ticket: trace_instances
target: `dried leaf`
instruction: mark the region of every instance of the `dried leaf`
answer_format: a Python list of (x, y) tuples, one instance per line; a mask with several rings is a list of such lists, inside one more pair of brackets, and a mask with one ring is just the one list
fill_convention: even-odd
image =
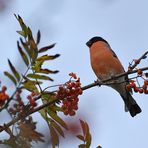
[(17, 82), (15, 78), (14, 79), (14, 75), (13, 77), (9, 72), (5, 71), (4, 73), (16, 86), (17, 84)]
[(52, 48), (57, 44), (55, 43), (53, 44), (52, 44), (48, 46), (42, 47), (41, 50), (40, 48), (38, 52), (41, 53), (46, 51)]
[(38, 142), (38, 141), (42, 142), (46, 142), (41, 138), (44, 137), (42, 134), (36, 131), (36, 123), (31, 120), (27, 120), (27, 121), (24, 122), (26, 123), (21, 122), (19, 126), (20, 131), (19, 135), (29, 141), (33, 141)]
[(83, 136), (81, 135), (77, 135), (76, 137), (81, 140), (84, 141), (85, 141)]
[(39, 44), (40, 42), (41, 37), (41, 33), (40, 30), (38, 30), (37, 35), (36, 44)]
[(17, 43), (18, 49), (23, 60), (28, 67), (29, 64), (29, 62), (28, 58), (20, 46), (18, 40)]
[(8, 63), (12, 72), (18, 81), (20, 80), (20, 76), (18, 72), (17, 72), (15, 68), (12, 64), (10, 60), (8, 58)]

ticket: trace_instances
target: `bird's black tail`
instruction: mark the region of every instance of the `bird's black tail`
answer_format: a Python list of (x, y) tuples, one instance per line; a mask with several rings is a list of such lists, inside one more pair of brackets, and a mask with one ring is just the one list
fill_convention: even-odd
[(121, 96), (123, 99), (125, 103), (125, 105), (127, 109), (130, 113), (131, 116), (133, 117), (140, 113), (142, 110), (141, 109), (134, 99), (129, 92), (127, 92), (127, 96), (126, 97), (121, 95)]

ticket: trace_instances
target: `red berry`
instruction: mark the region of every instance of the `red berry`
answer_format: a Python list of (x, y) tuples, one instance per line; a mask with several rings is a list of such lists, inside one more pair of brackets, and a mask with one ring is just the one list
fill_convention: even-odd
[(139, 93), (143, 93), (143, 89), (139, 89)]

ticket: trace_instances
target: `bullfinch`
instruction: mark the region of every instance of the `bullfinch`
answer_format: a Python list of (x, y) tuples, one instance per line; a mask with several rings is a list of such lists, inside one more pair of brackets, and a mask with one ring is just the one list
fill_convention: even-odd
[[(109, 44), (106, 40), (101, 37), (95, 37), (91, 38), (86, 44), (89, 48), (90, 50), (90, 59), (92, 68), (99, 81), (101, 81), (109, 78), (113, 78), (114, 76), (125, 72), (125, 71), (122, 65), (114, 51), (111, 48)], [(133, 117), (139, 113), (141, 112), (141, 108), (138, 105), (134, 99), (131, 95), (131, 92), (128, 91), (126, 87), (126, 86), (129, 82), (128, 81), (128, 76), (122, 76), (116, 80), (118, 82), (106, 86), (109, 86), (116, 90), (119, 93), (123, 100), (125, 104), (125, 111), (129, 111), (132, 117)], [(116, 81), (114, 80), (111, 82), (115, 82)]]

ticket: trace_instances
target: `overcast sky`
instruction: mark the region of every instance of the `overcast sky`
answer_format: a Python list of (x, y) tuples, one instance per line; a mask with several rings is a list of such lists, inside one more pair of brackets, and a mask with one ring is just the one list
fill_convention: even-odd
[[(62, 57), (48, 65), (53, 69), (59, 69), (60, 73), (53, 77), (57, 80), (53, 84), (62, 83), (68, 80), (68, 73), (75, 72), (80, 77), (83, 86), (93, 82), (96, 78), (90, 66), (89, 51), (85, 44), (92, 36), (102, 36), (109, 42), (112, 48), (117, 54), (126, 70), (127, 70), (128, 64), (132, 59), (140, 57), (148, 48), (148, 21), (147, 17), (148, 11), (147, 7), (148, 5), (148, 0), (88, 0), (77, 0), (73, 1), (67, 0), (28, 0), (23, 1), (17, 0), (11, 1), (7, 9), (0, 14), (0, 50), (1, 52), (0, 57), (1, 61), (0, 72), (7, 70), (7, 58), (10, 58), (13, 63), (23, 72), (23, 69), (20, 60), (21, 60), (17, 51), (16, 45), (16, 41), (19, 37), (15, 30), (19, 30), (19, 26), (13, 15), (14, 13), (19, 14), (32, 29), (35, 34), (39, 28), (42, 34), (42, 41), (41, 45), (45, 45), (49, 43), (58, 43), (51, 53), (60, 53)], [(77, 116), (73, 118), (73, 120), (81, 117), (89, 123), (92, 136), (92, 144), (91, 148), (94, 148), (100, 144), (103, 148), (144, 148), (148, 147), (148, 122), (147, 118), (148, 114), (148, 97), (145, 95), (134, 94), (134, 97), (142, 108), (143, 112), (134, 118), (131, 117), (129, 113), (124, 113), (124, 105), (120, 95), (116, 93), (113, 89), (104, 86), (99, 88), (92, 88), (84, 92), (82, 96), (80, 96), (79, 109)], [(60, 148), (76, 148), (80, 141), (78, 140), (72, 140), (69, 138), (61, 141)], [(47, 127), (42, 122), (39, 127), (41, 131), (45, 131)], [(148, 66), (148, 59), (144, 60), (140, 66)], [(11, 89), (12, 84), (9, 83)]]

